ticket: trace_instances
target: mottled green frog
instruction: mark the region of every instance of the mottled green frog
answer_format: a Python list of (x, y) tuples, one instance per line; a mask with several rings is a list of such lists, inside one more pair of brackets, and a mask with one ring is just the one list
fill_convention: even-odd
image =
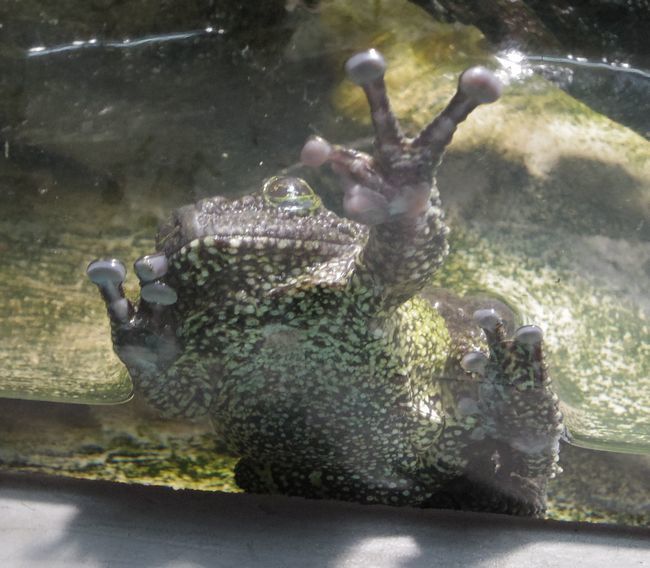
[(385, 59), (374, 49), (353, 56), (346, 64), (347, 76), (365, 90), (376, 135), (373, 156), (314, 136), (305, 143), (300, 159), (308, 167), (330, 166), (341, 181), (344, 218), (326, 209), (304, 179), (282, 176), (266, 179), (260, 191), (235, 200), (215, 196), (175, 210), (157, 235), (157, 251), (134, 262), (142, 293), (136, 304), (125, 298), (122, 285), (127, 271), (117, 259), (98, 259), (88, 266), (88, 276), (99, 287), (109, 312), (114, 348), (131, 375), (138, 395), (167, 415), (192, 419), (209, 416), (220, 439), (237, 455), (236, 480), (243, 490), (396, 505), (432, 506), (538, 515), (544, 512), (547, 480), (556, 474), (563, 423), (544, 363), (541, 329), (528, 324), (511, 333), (513, 315), (506, 305), (490, 298), (460, 298), (429, 284), (448, 251), (447, 230), (433, 174), (456, 128), (476, 106), (498, 99), (502, 86), (489, 70), (477, 66), (462, 73), (456, 94), (442, 112), (414, 138), (406, 138), (391, 110), (384, 83)]

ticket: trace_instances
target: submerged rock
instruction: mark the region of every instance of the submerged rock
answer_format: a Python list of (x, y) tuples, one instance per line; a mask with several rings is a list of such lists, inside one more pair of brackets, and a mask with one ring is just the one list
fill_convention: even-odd
[(647, 0), (593, 0), (586, 2), (571, 0), (557, 0), (551, 3), (538, 0), (527, 0), (515, 2), (507, 0), (489, 0), (478, 3), (459, 0), (413, 0), (436, 17), (478, 27), (494, 45), (505, 47), (515, 46), (526, 51), (555, 50), (599, 59), (603, 57), (619, 59), (645, 64), (649, 62), (650, 53), (647, 40), (647, 30), (650, 23), (650, 5)]

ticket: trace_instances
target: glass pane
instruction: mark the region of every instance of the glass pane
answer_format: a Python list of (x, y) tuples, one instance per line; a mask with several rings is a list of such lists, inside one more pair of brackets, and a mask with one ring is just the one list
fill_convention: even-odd
[[(1, 467), (208, 489), (267, 488), (303, 474), (304, 485), (288, 482), (284, 492), (365, 500), (343, 492), (361, 483), (347, 468), (363, 438), (379, 452), (372, 470), (387, 502), (465, 507), (464, 491), (516, 513), (500, 496), (499, 473), (530, 457), (529, 478), (538, 452), (544, 453), (551, 517), (643, 523), (650, 442), (649, 221), (650, 209), (649, 75), (633, 50), (628, 65), (574, 57), (553, 43), (537, 48), (534, 29), (514, 35), (522, 50), (491, 44), (489, 21), (457, 11), (444, 17), (429, 3), (331, 0), (320, 2), (281, 2), (211, 14), (188, 7), (186, 13), (133, 14), (120, 7), (99, 22), (88, 16), (34, 15), (28, 6), (5, 16), (8, 38), (0, 41), (3, 156), (0, 177), (0, 391)], [(504, 88), (500, 99), (468, 112), (468, 100), (496, 89), (483, 70), (468, 79), (470, 93), (421, 136), (436, 159), (456, 122), (459, 129), (436, 175), (450, 250), (427, 239), (428, 253), (407, 246), (419, 226), (399, 223), (422, 214), (418, 190), (399, 192), (431, 165), (414, 148), (391, 162), (391, 152), (403, 142), (385, 119), (381, 89), (372, 77), (382, 60), (375, 54), (344, 76), (346, 60), (372, 47), (380, 50), (387, 65), (385, 80), (392, 107), (406, 133), (418, 133), (453, 97), (462, 71), (477, 64), (492, 69)], [(464, 470), (426, 498), (385, 471), (453, 467), (465, 459)], [(375, 156), (373, 162), (319, 141), (303, 149), (310, 134)], [(386, 144), (375, 143), (366, 94), (376, 108), (373, 118)], [(453, 425), (469, 417), (481, 425), (454, 435)], [(110, 261), (93, 267), (103, 298), (85, 272), (95, 258)], [(341, 217), (309, 224), (322, 206)], [(339, 493), (318, 493), (332, 478), (342, 477)], [(587, 503), (585, 470), (601, 504)], [(454, 437), (468, 441), (462, 458), (453, 454)], [(265, 455), (276, 453), (266, 463), (249, 463), (257, 448)], [(253, 201), (200, 201), (218, 196), (231, 200), (257, 192)], [(334, 454), (340, 459), (332, 473), (320, 466)], [(166, 409), (172, 418), (163, 420), (146, 403)], [(505, 319), (492, 330), (490, 309)], [(562, 473), (551, 462), (559, 444)], [(536, 328), (543, 330), (543, 362)], [(277, 455), (290, 465), (278, 473)], [(623, 470), (627, 486), (610, 473)], [(368, 317), (373, 302), (386, 302)]]

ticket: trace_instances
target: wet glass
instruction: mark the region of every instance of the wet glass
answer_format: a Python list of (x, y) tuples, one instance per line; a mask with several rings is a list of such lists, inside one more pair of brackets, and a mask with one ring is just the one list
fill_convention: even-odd
[[(386, 82), (394, 110), (409, 133), (418, 132), (453, 95), (459, 73), (476, 63), (493, 69), (505, 86), (500, 102), (480, 107), (461, 125), (436, 177), (450, 228), (450, 253), (429, 287), (467, 297), (496, 298), (508, 313), (507, 331), (511, 336), (520, 325), (535, 324), (543, 330), (546, 359), (567, 428), (562, 442), (609, 452), (619, 466), (647, 476), (650, 447), (649, 234), (650, 166), (647, 117), (650, 79), (642, 67), (490, 47), (476, 27), (438, 22), (413, 4), (327, 2), (295, 6), (265, 29), (262, 43), (232, 23), (129, 36), (71, 31), (65, 41), (28, 45), (9, 42), (0, 56), (11, 80), (3, 83), (5, 129), (0, 194), (0, 339), (2, 418), (12, 433), (0, 442), (2, 467), (237, 491), (231, 472), (235, 459), (205, 422), (164, 421), (141, 405), (125, 367), (114, 354), (106, 308), (85, 271), (92, 260), (120, 258), (126, 265), (125, 295), (135, 301), (141, 293), (164, 305), (167, 292), (141, 286), (132, 262), (155, 251), (157, 229), (176, 208), (216, 195), (233, 199), (262, 189), (269, 177), (288, 175), (306, 179), (326, 206), (343, 216), (343, 191), (336, 175), (299, 164), (301, 148), (311, 134), (371, 153), (371, 127), (363, 91), (344, 77), (343, 64), (350, 55), (374, 46), (381, 50), (388, 64)], [(294, 185), (272, 197), (289, 209), (310, 212), (315, 203)], [(555, 492), (555, 516), (582, 519), (579, 508), (566, 513), (562, 489)], [(288, 348), (301, 337), (273, 328), (273, 339)], [(442, 369), (432, 383), (453, 385), (478, 378), (447, 376)], [(434, 416), (429, 427), (434, 437), (443, 418)], [(490, 302), (473, 300), (463, 309), (479, 309)], [(559, 464), (576, 450), (566, 445)], [(642, 522), (648, 511), (633, 512)], [(632, 454), (628, 466), (620, 452)]]

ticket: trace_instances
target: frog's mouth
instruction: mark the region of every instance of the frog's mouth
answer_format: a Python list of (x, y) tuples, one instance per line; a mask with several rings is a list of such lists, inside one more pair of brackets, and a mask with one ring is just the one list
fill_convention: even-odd
[(326, 256), (354, 247), (362, 246), (367, 237), (367, 228), (353, 221), (343, 218), (324, 208), (310, 215), (296, 215), (291, 212), (272, 209), (259, 202), (255, 196), (247, 196), (251, 198), (242, 204), (244, 199), (232, 202), (219, 198), (209, 199), (177, 209), (161, 228), (157, 236), (157, 248), (170, 257), (197, 240), (221, 250), (232, 250), (242, 248), (264, 250), (324, 252)]

